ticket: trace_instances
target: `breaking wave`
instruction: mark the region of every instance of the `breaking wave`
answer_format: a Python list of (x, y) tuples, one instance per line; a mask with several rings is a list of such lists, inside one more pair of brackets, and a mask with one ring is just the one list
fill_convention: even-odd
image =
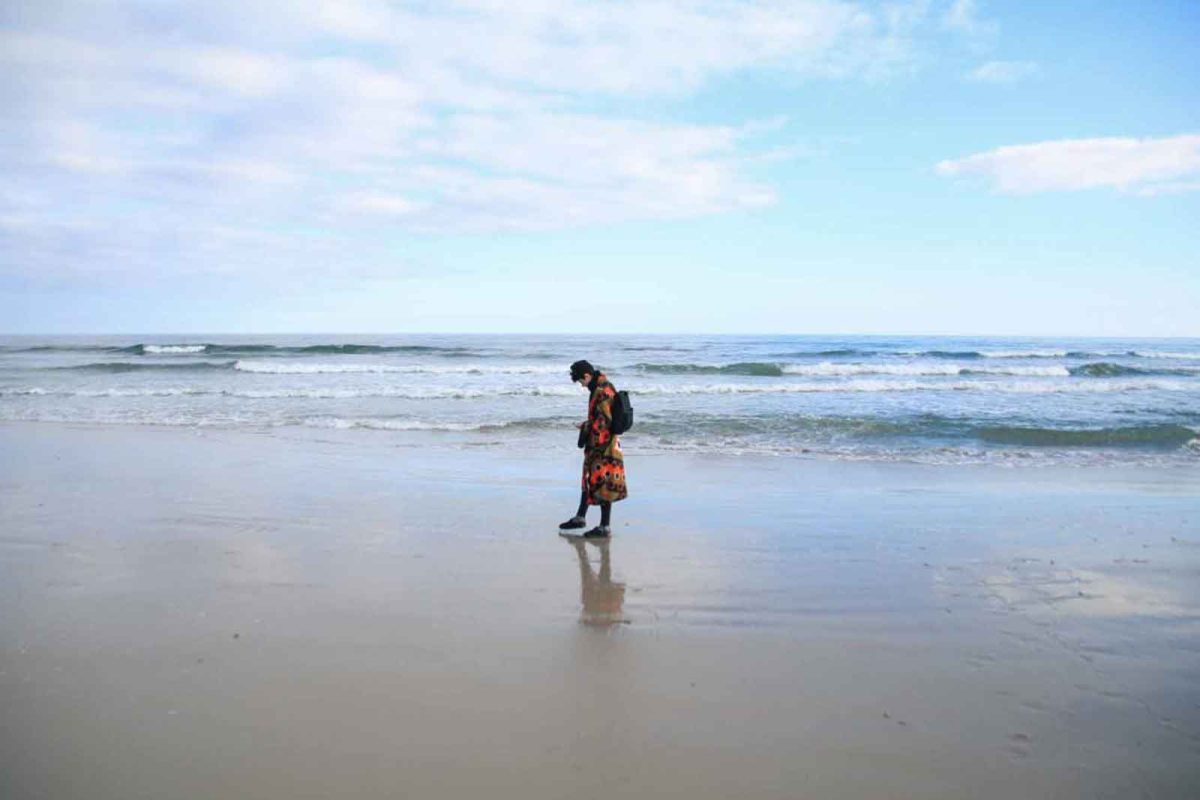
[(175, 344), (171, 345), (139, 344), (119, 349), (119, 352), (148, 355), (163, 354), (185, 354), (200, 353), (238, 355), (242, 354), (357, 355), (396, 353), (444, 355), (454, 356), (481, 355), (477, 351), (462, 347), (440, 347), (423, 345), (324, 344), (300, 346), (291, 346), (260, 344)]
[(774, 377), (781, 377), (784, 373), (783, 365), (766, 362), (739, 362), (734, 364), (720, 365), (661, 363), (638, 363), (628, 368), (647, 374), (682, 375), (732, 375)]
[(1172, 391), (1196, 391), (1195, 383), (1184, 380), (1148, 380), (1111, 382), (969, 381), (904, 381), (880, 379), (853, 379), (839, 382), (808, 382), (740, 384), (704, 384), (628, 386), (631, 395), (749, 394), (900, 392), (937, 391), (1054, 394), (1119, 392), (1149, 390)]
[(271, 374), (339, 374), (362, 373), (435, 374), (565, 374), (565, 370), (560, 366), (519, 365), (465, 365), (461, 366), (403, 365), (380, 363), (353, 363), (261, 361), (236, 360), (233, 364), (233, 369), (244, 372)]
[(761, 377), (781, 377), (787, 375), (836, 377), (866, 375), (924, 376), (958, 376), (983, 375), (1037, 377), (1102, 377), (1190, 375), (1200, 373), (1200, 367), (1165, 369), (1137, 368), (1109, 362), (1099, 362), (1069, 367), (1061, 365), (1006, 365), (1002, 366), (943, 364), (929, 362), (896, 364), (884, 363), (838, 363), (826, 361), (815, 364), (790, 364), (766, 362), (743, 362), (725, 365), (638, 363), (629, 368), (644, 374), (681, 375), (735, 375)]
[(402, 417), (379, 417), (349, 418), (333, 416), (320, 416), (300, 419), (294, 423), (309, 427), (348, 430), (358, 429), (371, 430), (464, 432), (496, 432), (521, 429), (541, 430), (572, 427), (573, 420), (561, 417), (544, 417), (520, 419), (507, 421), (466, 423), (443, 421), (435, 421)]
[[(928, 381), (860, 378), (834, 382), (806, 381), (771, 383), (665, 384), (625, 385), (632, 396), (745, 395), (768, 394), (849, 393), (966, 392), (1012, 394), (1056, 394), (1155, 391), (1196, 392), (1195, 384), (1186, 380), (1145, 379), (1106, 382), (974, 381)], [(298, 388), (254, 389), (206, 389), (198, 387), (157, 387), (54, 390), (41, 387), (13, 387), (0, 389), (0, 397), (51, 395), (69, 397), (160, 397), (205, 395), (252, 399), (347, 399), (372, 397), (406, 399), (474, 399), (495, 396), (522, 397), (586, 397), (578, 387), (564, 384), (502, 387), (480, 389), (459, 387)]]

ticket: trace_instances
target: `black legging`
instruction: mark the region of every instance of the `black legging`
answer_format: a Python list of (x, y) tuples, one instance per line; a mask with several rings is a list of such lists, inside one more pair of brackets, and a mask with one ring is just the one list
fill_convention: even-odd
[[(612, 504), (609, 502), (600, 502), (601, 514), (601, 526), (610, 526)], [(588, 507), (588, 494), (586, 490), (582, 490), (580, 502), (576, 516), (580, 518), (585, 518)]]

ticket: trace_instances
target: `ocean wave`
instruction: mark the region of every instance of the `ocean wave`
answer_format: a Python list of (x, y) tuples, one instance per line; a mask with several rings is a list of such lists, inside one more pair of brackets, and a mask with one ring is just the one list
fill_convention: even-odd
[(91, 410), (46, 410), (24, 409), (0, 413), (0, 420), (28, 422), (185, 427), (283, 428), (298, 427), (408, 431), (478, 432), (571, 430), (578, 420), (574, 417), (554, 416), (531, 417), (503, 420), (463, 422), (405, 417), (345, 417), (334, 415), (266, 417), (228, 412), (201, 412), (175, 411), (155, 408), (147, 410), (126, 409), (119, 412)]
[(631, 352), (695, 352), (697, 348), (691, 347), (684, 347), (667, 345), (655, 346), (623, 345), (619, 345), (618, 349), (622, 351)]
[(1200, 359), (1200, 353), (1191, 353), (1154, 351), (1117, 350), (1103, 351), (1048, 349), (1015, 349), (1011, 350), (954, 351), (950, 350), (901, 351), (900, 355), (937, 358), (982, 359), (1049, 359), (1134, 358)]
[(1036, 467), (1084, 467), (1141, 466), (1158, 468), (1194, 465), (1191, 448), (1167, 450), (1158, 448), (1150, 449), (1063, 448), (981, 447), (967, 444), (934, 448), (917, 448), (906, 446), (888, 446), (876, 443), (832, 444), (793, 444), (719, 439), (715, 441), (653, 441), (626, 447), (626, 451), (651, 452), (714, 454), (724, 457), (742, 457), (801, 458), (838, 461), (917, 464), (943, 466), (968, 466), (983, 465), (1017, 469)]
[(996, 444), (1042, 447), (1150, 447), (1177, 448), (1187, 446), (1197, 438), (1198, 432), (1188, 427), (1171, 424), (1147, 425), (1089, 429), (1069, 429), (1017, 426), (989, 426), (976, 428), (973, 433), (983, 441)]
[(374, 430), (468, 432), (481, 430), (481, 424), (465, 423), (437, 422), (398, 418), (344, 418), (331, 416), (303, 418), (292, 423), (308, 427), (345, 430), (358, 429)]
[(72, 346), (54, 345), (40, 345), (27, 347), (18, 347), (8, 346), (0, 347), (0, 351), (11, 353), (38, 353), (61, 352), (119, 352), (121, 348), (101, 345), (76, 345)]
[(854, 379), (836, 382), (805, 382), (749, 384), (712, 384), (623, 386), (633, 395), (749, 394), (900, 392), (942, 391), (1048, 394), (1097, 393), (1158, 390), (1163, 391), (1197, 391), (1195, 381), (1177, 380), (1130, 380), (1106, 382), (972, 381), (903, 381), (880, 379)]
[(315, 345), (297, 345), (190, 343), (141, 343), (125, 346), (41, 346), (24, 349), (16, 352), (108, 352), (132, 355), (185, 355), (204, 354), (235, 355), (362, 355), (396, 353), (420, 355), (442, 355), (452, 357), (472, 356), (487, 357), (484, 353), (466, 347), (443, 347), (424, 345), (321, 344)]
[(1069, 373), (1064, 366), (1015, 366), (993, 367), (979, 366), (965, 367), (955, 364), (837, 364), (827, 362), (816, 365), (788, 365), (783, 367), (784, 375), (840, 376), (869, 375), (873, 374), (910, 376), (935, 375), (951, 376), (962, 375), (1006, 375), (1032, 377), (1068, 377)]
[(0, 397), (41, 396), (95, 398), (121, 398), (198, 396), (220, 394), (209, 390), (194, 388), (122, 388), (55, 390), (37, 387), (0, 388)]
[(1183, 376), (1200, 375), (1200, 367), (1186, 367), (1155, 368), (1135, 367), (1112, 362), (1093, 362), (1069, 368), (1070, 374), (1074, 376), (1087, 377), (1114, 377), (1137, 376)]
[(932, 350), (928, 351), (912, 351), (903, 353), (903, 355), (941, 359), (979, 359), (989, 357), (988, 355), (980, 352), (969, 350), (965, 351), (953, 350)]
[(684, 375), (698, 374), (755, 376), (768, 377), (780, 377), (784, 374), (783, 365), (769, 362), (739, 362), (730, 364), (654, 363), (638, 363), (626, 368), (649, 374)]
[(1143, 358), (1156, 359), (1187, 360), (1200, 360), (1200, 351), (1187, 352), (1177, 351), (1137, 351), (1132, 354)]
[(1093, 428), (987, 422), (927, 414), (914, 417), (848, 416), (826, 416), (799, 414), (744, 415), (684, 414), (646, 415), (639, 422), (638, 433), (672, 440), (676, 438), (695, 438), (712, 441), (715, 437), (762, 438), (775, 443), (794, 443), (798, 437), (809, 444), (841, 440), (910, 439), (927, 447), (953, 440), (977, 440), (985, 443), (1046, 447), (1184, 447), (1196, 441), (1200, 431), (1181, 424), (1161, 422)]
[[(1194, 427), (1167, 423), (1078, 427), (976, 421), (928, 415), (914, 418), (787, 416), (723, 416), (684, 414), (668, 416), (646, 415), (624, 439), (626, 449), (718, 452), (724, 455), (750, 454), (809, 455), (916, 460), (951, 458), (965, 463), (1014, 458), (1020, 463), (1073, 458), (1073, 453), (1093, 455), (1103, 461), (1107, 452), (1117, 459), (1106, 463), (1134, 463), (1142, 456), (1163, 456), (1175, 463), (1195, 464), (1200, 452), (1200, 432)], [(503, 437), (571, 432), (577, 418), (563, 415), (464, 421), (409, 416), (291, 415), (266, 416), (242, 412), (183, 410), (155, 406), (143, 409), (0, 409), (0, 419), (8, 421), (116, 425), (248, 429), (308, 428), (346, 430), (476, 434), (494, 434)], [(501, 438), (488, 443), (501, 445), (512, 438)]]
[(1031, 359), (1054, 358), (1062, 358), (1067, 356), (1069, 351), (1061, 350), (988, 350), (986, 351), (979, 351), (979, 357), (983, 358), (1006, 359)]
[(825, 361), (815, 364), (805, 364), (765, 362), (742, 362), (731, 364), (669, 364), (639, 363), (626, 368), (644, 374), (681, 375), (737, 375), (759, 377), (779, 377), (791, 375), (831, 377), (870, 375), (919, 376), (960, 376), (983, 375), (1033, 377), (1112, 377), (1145, 376), (1183, 376), (1200, 375), (1200, 366), (1162, 367), (1138, 367), (1112, 362), (1093, 362), (1075, 366), (1057, 365), (1013, 365), (991, 366), (980, 364), (965, 365), (927, 362), (902, 363), (838, 362)]
[(62, 367), (53, 367), (47, 369), (56, 370), (79, 371), (116, 374), (120, 373), (162, 371), (192, 371), (225, 370), (234, 368), (235, 361), (214, 362), (210, 361), (187, 361), (174, 363), (150, 362), (100, 362)]
[(322, 389), (311, 388), (307, 389), (244, 390), (222, 390), (218, 394), (225, 397), (248, 399), (320, 399), (343, 400), (377, 398), (419, 400), (471, 399), (494, 396), (497, 392), (470, 389), (452, 388), (437, 389), (383, 388), (361, 390), (332, 388)]
[(1069, 368), (1070, 374), (1075, 376), (1092, 377), (1112, 377), (1153, 374), (1154, 371), (1141, 369), (1110, 362), (1094, 362)]
[(310, 427), (349, 430), (356, 429), (402, 431), (481, 432), (499, 432), (507, 430), (547, 430), (557, 428), (570, 428), (575, 420), (562, 417), (540, 417), (488, 422), (461, 422), (437, 421), (400, 417), (381, 417), (351, 418), (332, 416), (320, 416), (294, 420), (289, 423)]
[(208, 396), (255, 400), (281, 399), (344, 400), (379, 398), (418, 400), (441, 400), (476, 399), (500, 396), (587, 398), (576, 386), (540, 386), (490, 389), (386, 387), (364, 389), (332, 388), (228, 389), (214, 389), (191, 386), (187, 387), (154, 387), (136, 388), (116, 387), (96, 389), (48, 389), (41, 387), (22, 387), (0, 388), (0, 397), (42, 396), (92, 398), (118, 398)]
[(982, 351), (970, 349), (914, 349), (902, 350), (871, 348), (835, 348), (810, 351), (788, 351), (773, 353), (771, 357), (782, 358), (866, 357), (891, 357), (972, 360), (990, 358), (1017, 359), (1058, 358), (1072, 355), (1066, 350), (998, 350)]
[(880, 351), (851, 348), (836, 348), (814, 351), (787, 351), (772, 353), (769, 357), (786, 359), (795, 358), (817, 358), (863, 356), (871, 356), (878, 355)]
[(1107, 350), (1091, 351), (1087, 350), (1001, 351), (984, 351), (981, 356), (991, 358), (1066, 358), (1070, 359), (1117, 358), (1169, 359), (1176, 360), (1200, 359), (1200, 352), (1163, 351), (1149, 350), (1134, 350)]
[[(860, 378), (829, 382), (801, 381), (784, 383), (654, 384), (622, 384), (633, 395), (659, 396), (847, 393), (970, 392), (1008, 394), (1075, 394), (1154, 391), (1175, 392), (1197, 392), (1196, 381), (1157, 379), (1115, 379), (1111, 381), (933, 381)], [(51, 390), (40, 387), (16, 387), (0, 389), (0, 396), (129, 397), (164, 397), (194, 395), (208, 395), (247, 399), (333, 399), (388, 398), (416, 400), (465, 400), (499, 396), (514, 397), (587, 397), (580, 389), (572, 385), (556, 384), (478, 389), (457, 387), (297, 388), (260, 389), (209, 389), (198, 387), (164, 387)]]
[[(1062, 365), (1042, 366), (1013, 365), (1009, 366), (964, 366), (956, 364), (924, 363), (895, 364), (883, 363), (838, 363), (826, 361), (816, 364), (786, 364), (767, 362), (746, 362), (724, 365), (692, 364), (656, 364), (640, 363), (628, 368), (644, 374), (685, 375), (739, 375), (761, 377), (781, 377), (787, 375), (833, 377), (869, 375), (934, 376), (1002, 375), (1030, 377), (1068, 377), (1075, 373)], [(1153, 374), (1133, 372), (1128, 374)]]
[(373, 373), (418, 374), (556, 374), (566, 375), (566, 370), (559, 366), (519, 365), (479, 365), (443, 366), (416, 364), (354, 363), (259, 361), (236, 360), (233, 364), (233, 369), (243, 372), (270, 374), (369, 374)]

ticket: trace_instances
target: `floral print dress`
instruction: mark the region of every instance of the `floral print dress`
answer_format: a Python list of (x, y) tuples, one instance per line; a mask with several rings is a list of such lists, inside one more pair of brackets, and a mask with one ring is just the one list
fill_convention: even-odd
[(626, 476), (623, 457), (618, 438), (612, 431), (612, 405), (616, 391), (603, 373), (597, 375), (590, 399), (584, 456), (582, 485), (589, 505), (620, 501), (627, 497)]

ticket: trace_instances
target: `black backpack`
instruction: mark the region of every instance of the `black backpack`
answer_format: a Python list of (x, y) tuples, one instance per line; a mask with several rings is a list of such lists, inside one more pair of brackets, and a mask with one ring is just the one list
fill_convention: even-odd
[(612, 419), (611, 427), (612, 433), (619, 435), (624, 433), (632, 428), (634, 420), (634, 414), (628, 391), (617, 391), (611, 405)]

